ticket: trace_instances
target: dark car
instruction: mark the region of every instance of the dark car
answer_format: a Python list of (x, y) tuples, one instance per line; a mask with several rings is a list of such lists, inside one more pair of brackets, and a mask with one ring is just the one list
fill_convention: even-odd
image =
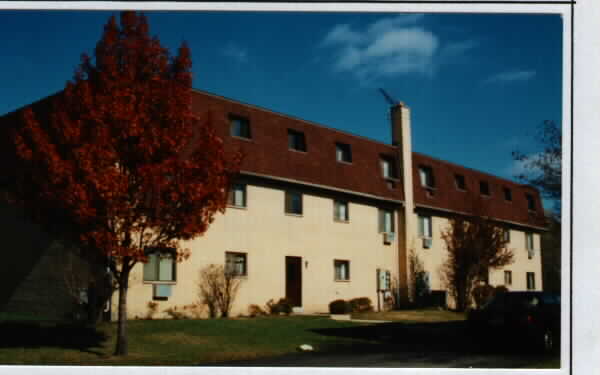
[(546, 292), (524, 291), (522, 292), (501, 292), (492, 297), (481, 309), (471, 310), (468, 315), (468, 323), (473, 333), (490, 333), (502, 338), (510, 339), (514, 343), (525, 344), (532, 348), (539, 349), (549, 352), (557, 350), (560, 346), (560, 296)]

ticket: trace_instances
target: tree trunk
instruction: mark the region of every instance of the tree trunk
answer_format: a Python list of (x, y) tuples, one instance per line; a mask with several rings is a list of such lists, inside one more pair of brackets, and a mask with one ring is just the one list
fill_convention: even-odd
[(115, 353), (116, 356), (124, 356), (128, 354), (128, 344), (126, 327), (127, 317), (127, 297), (129, 273), (129, 269), (125, 266), (124, 266), (120, 276), (119, 285), (119, 294), (118, 317), (117, 339)]

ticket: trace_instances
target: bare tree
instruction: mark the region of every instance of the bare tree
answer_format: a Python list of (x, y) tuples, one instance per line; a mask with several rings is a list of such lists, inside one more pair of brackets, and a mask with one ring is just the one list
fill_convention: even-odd
[(544, 197), (555, 202), (554, 213), (554, 217), (560, 221), (561, 203), (561, 187), (562, 171), (561, 167), (562, 157), (562, 130), (559, 124), (553, 121), (547, 120), (542, 123), (536, 137), (537, 143), (543, 146), (543, 150), (539, 152), (526, 154), (516, 150), (512, 154), (514, 159), (522, 163), (524, 171), (516, 176), (519, 179), (540, 189)]
[(217, 312), (221, 312), (221, 317), (228, 317), (242, 280), (233, 272), (226, 270), (223, 266), (219, 265), (211, 264), (202, 269), (200, 273), (198, 285), (199, 289), (199, 295), (204, 304), (208, 305), (209, 315), (212, 319), (217, 316)]
[(491, 269), (500, 268), (513, 262), (513, 251), (507, 248), (507, 242), (504, 236), (504, 230), (486, 216), (478, 214), (469, 217), (463, 216), (457, 216), (451, 219), (449, 225), (442, 233), (442, 238), (445, 242), (448, 253), (448, 258), (442, 266), (441, 271), (450, 294), (455, 300), (457, 311), (465, 311), (470, 304), (471, 292), (476, 282)]

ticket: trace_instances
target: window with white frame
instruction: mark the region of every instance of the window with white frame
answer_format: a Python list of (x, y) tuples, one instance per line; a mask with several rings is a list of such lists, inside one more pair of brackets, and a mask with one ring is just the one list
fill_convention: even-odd
[(418, 232), (420, 237), (427, 238), (431, 238), (432, 236), (432, 220), (431, 216), (422, 215), (418, 215)]
[(335, 200), (334, 203), (334, 220), (338, 221), (342, 221), (346, 222), (349, 221), (349, 217), (348, 202)]
[(466, 185), (465, 176), (463, 175), (457, 174), (456, 173), (454, 177), (455, 179), (455, 186), (458, 190), (462, 191), (466, 191)]
[(241, 207), (246, 207), (247, 203), (246, 198), (246, 185), (237, 183), (232, 185), (228, 195), (228, 203), (230, 206)]
[(533, 195), (527, 193), (526, 196), (526, 198), (529, 212), (530, 211), (536, 211), (536, 204), (535, 199), (533, 196)]
[(534, 242), (533, 233), (529, 232), (526, 232), (525, 235), (526, 248), (528, 253), (528, 258), (531, 259), (533, 258), (534, 252)]
[(380, 161), (382, 172), (383, 177), (387, 179), (393, 179), (397, 178), (396, 168), (395, 163), (393, 159), (389, 157), (382, 157)]
[(334, 260), (334, 275), (335, 281), (349, 281), (350, 279), (350, 261), (346, 260), (336, 260), (338, 259)]
[(528, 272), (526, 273), (527, 283), (527, 290), (535, 290), (535, 273), (533, 272)]
[(148, 261), (144, 263), (143, 276), (143, 281), (154, 282), (175, 282), (176, 278), (176, 265), (174, 249), (166, 249), (162, 250), (156, 249), (147, 250)]
[(384, 209), (379, 209), (379, 232), (390, 233), (395, 233), (394, 213), (392, 210)]
[(419, 175), (421, 186), (422, 186), (426, 188), (431, 188), (431, 189), (435, 187), (435, 184), (433, 172), (432, 168), (428, 166), (420, 166), (419, 169)]
[(490, 191), (490, 187), (488, 182), (486, 181), (480, 181), (480, 194), (483, 196), (489, 196), (491, 195)]
[(298, 192), (292, 191), (285, 191), (285, 213), (289, 214), (300, 215), (303, 213), (302, 194)]
[(506, 228), (504, 229), (503, 230), (503, 240), (507, 243), (511, 242), (510, 241), (510, 229)]
[(290, 150), (305, 152), (307, 151), (306, 142), (304, 133), (293, 129), (288, 129), (288, 146)]
[(248, 119), (243, 117), (234, 115), (229, 115), (230, 125), (230, 129), (231, 135), (240, 138), (251, 139), (251, 134), (250, 123)]
[(351, 147), (349, 144), (340, 143), (336, 143), (336, 160), (340, 162), (345, 162), (350, 163), (352, 162), (352, 158)]
[(235, 276), (247, 276), (247, 254), (238, 252), (226, 252), (225, 257), (225, 270), (226, 272)]

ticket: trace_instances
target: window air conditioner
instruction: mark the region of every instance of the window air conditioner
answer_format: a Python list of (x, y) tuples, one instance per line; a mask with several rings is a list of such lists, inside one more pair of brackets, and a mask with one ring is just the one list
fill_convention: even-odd
[(395, 237), (395, 233), (390, 232), (386, 232), (383, 234), (384, 240), (384, 244), (390, 244), (394, 241)]
[(163, 298), (167, 298), (171, 296), (172, 286), (173, 285), (167, 284), (155, 284), (153, 285), (154, 289), (154, 296), (157, 297)]
[(427, 249), (432, 247), (432, 238), (428, 237), (424, 237), (423, 240), (423, 248)]

